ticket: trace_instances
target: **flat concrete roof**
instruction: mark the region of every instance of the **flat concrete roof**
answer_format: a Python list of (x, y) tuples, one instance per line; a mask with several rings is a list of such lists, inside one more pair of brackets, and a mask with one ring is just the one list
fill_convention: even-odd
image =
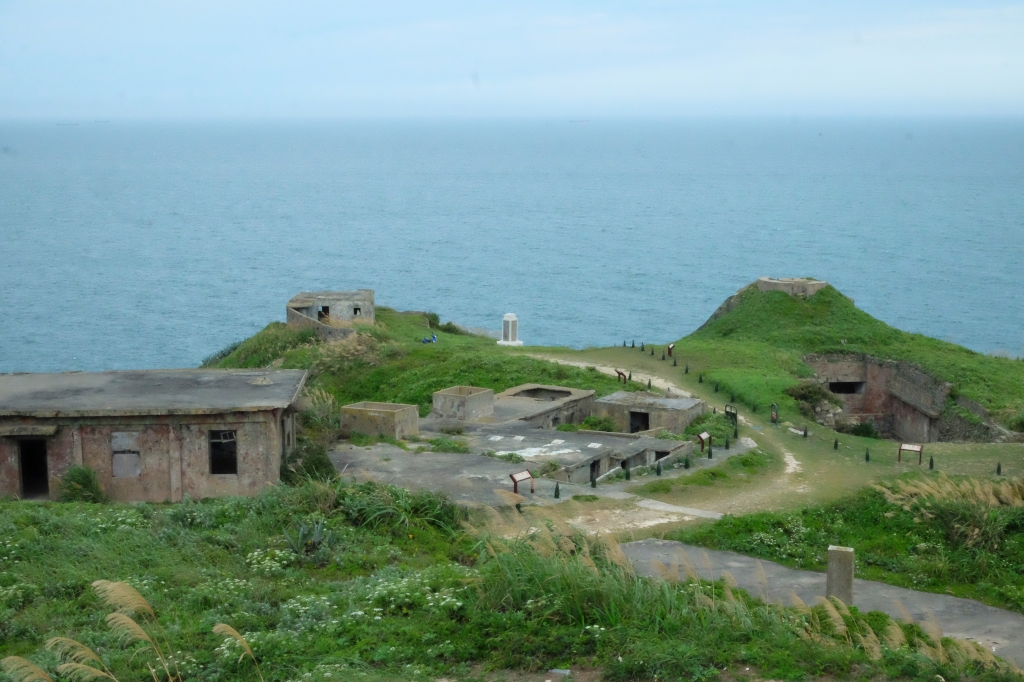
[(374, 290), (368, 289), (362, 289), (353, 291), (329, 291), (301, 292), (293, 297), (288, 303), (288, 307), (306, 307), (320, 301), (351, 300), (360, 300), (373, 301), (374, 297)]
[(667, 398), (651, 393), (640, 391), (636, 392), (620, 391), (594, 401), (601, 403), (623, 405), (633, 407), (642, 407), (662, 409), (670, 409), (687, 410), (703, 402), (702, 400), (694, 398)]
[(307, 378), (304, 370), (238, 370), (178, 369), (172, 370), (0, 374), (0, 416), (63, 417), (193, 414), (213, 414), (287, 408), (294, 403)]

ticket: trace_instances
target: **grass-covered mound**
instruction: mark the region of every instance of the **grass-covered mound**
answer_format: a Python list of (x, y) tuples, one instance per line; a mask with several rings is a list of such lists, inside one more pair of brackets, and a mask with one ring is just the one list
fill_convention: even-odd
[[(213, 356), (208, 366), (226, 368), (277, 367), (310, 370), (309, 387), (328, 391), (340, 405), (366, 400), (414, 404), (419, 405), (421, 417), (431, 412), (433, 392), (456, 385), (469, 385), (493, 389), (498, 392), (523, 383), (543, 383), (595, 390), (600, 397), (622, 388), (614, 379), (594, 371), (565, 366), (510, 353), (488, 338), (466, 334), (450, 323), (438, 326), (422, 313), (402, 313), (378, 306), (374, 325), (356, 325), (359, 332), (340, 342), (324, 343), (312, 331), (290, 328), (281, 323), (273, 323), (252, 337)], [(423, 343), (422, 338), (437, 335), (438, 343)]]
[[(159, 679), (256, 680), (257, 672), (242, 643), (217, 624), (229, 624), (244, 638), (267, 681), (359, 679), (378, 680), (475, 679), (470, 665), (535, 670), (584, 666), (601, 667), (605, 680), (710, 679), (725, 667), (753, 666), (766, 677), (793, 679), (819, 675), (957, 680), (967, 673), (986, 679), (1016, 679), (976, 646), (930, 635), (916, 626), (895, 624), (881, 613), (862, 614), (836, 605), (788, 608), (764, 604), (720, 583), (657, 581), (634, 576), (613, 541), (592, 541), (534, 519), (532, 532), (516, 541), (462, 531), (460, 511), (440, 497), (371, 483), (305, 482), (293, 488), (275, 487), (258, 496), (164, 505), (0, 502), (0, 657), (24, 656), (53, 676), (61, 651), (75, 654), (67, 640), (44, 650), (48, 637), (70, 637), (98, 653), (98, 661), (78, 656), (86, 666), (106, 665), (121, 681), (153, 679), (145, 666), (155, 664)], [(123, 617), (103, 620), (114, 604), (111, 584), (92, 585), (100, 579), (132, 585), (153, 608), (154, 617), (136, 600), (122, 612), (141, 623), (168, 657), (169, 677)], [(509, 510), (510, 525), (519, 515)]]
[(953, 593), (1024, 613), (1024, 505), (1024, 480), (949, 478), (941, 473), (899, 479), (826, 505), (810, 507), (791, 513), (762, 512), (738, 517), (727, 516), (715, 523), (673, 533), (673, 539), (716, 549), (730, 550), (775, 561), (794, 567), (820, 571), (826, 570), (826, 549), (831, 543), (856, 548), (857, 576), (919, 590)]
[(786, 391), (814, 373), (801, 360), (808, 353), (855, 353), (914, 363), (936, 378), (952, 383), (954, 392), (981, 404), (998, 420), (1012, 427), (1024, 428), (1024, 360), (987, 356), (951, 343), (898, 330), (858, 309), (853, 302), (829, 285), (805, 300), (777, 291), (761, 292), (753, 285), (740, 292), (735, 307), (678, 342), (676, 353), (690, 362), (694, 370), (703, 372), (705, 382), (719, 383), (721, 392), (735, 394), (738, 400), (765, 413), (773, 401), (789, 414), (797, 413), (797, 403)]

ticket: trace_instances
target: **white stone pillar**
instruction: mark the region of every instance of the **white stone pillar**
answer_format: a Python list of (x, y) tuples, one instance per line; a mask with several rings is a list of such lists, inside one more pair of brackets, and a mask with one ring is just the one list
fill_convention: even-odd
[(518, 321), (515, 313), (508, 313), (504, 315), (502, 323), (502, 338), (497, 343), (504, 346), (523, 346), (522, 341), (518, 340)]
[(846, 604), (853, 605), (854, 555), (854, 548), (843, 547), (830, 545), (828, 549), (827, 562), (826, 598), (836, 597)]

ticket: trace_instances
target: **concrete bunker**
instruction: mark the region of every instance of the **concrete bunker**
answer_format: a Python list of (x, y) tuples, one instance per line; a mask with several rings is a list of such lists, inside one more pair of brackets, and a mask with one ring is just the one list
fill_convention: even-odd
[(854, 423), (870, 422), (880, 434), (918, 443), (942, 440), (941, 420), (952, 385), (936, 379), (909, 363), (881, 359), (863, 354), (815, 354), (804, 357), (804, 362), (814, 370), (816, 380), (842, 403), (843, 416), (836, 421)]
[(365, 401), (341, 407), (341, 434), (348, 439), (355, 433), (401, 439), (411, 435), (419, 435), (419, 411), (416, 405)]
[(469, 386), (453, 386), (433, 393), (433, 402), (432, 416), (443, 419), (474, 420), (492, 415), (494, 410), (494, 390)]
[(706, 403), (702, 400), (691, 398), (668, 398), (644, 391), (634, 392), (620, 391), (594, 401), (592, 413), (596, 416), (611, 418), (621, 432), (638, 433), (658, 429), (665, 429), (675, 433), (682, 433), (692, 421), (706, 410)]
[(160, 370), (118, 372), (0, 375), (0, 494), (30, 498), (53, 498), (61, 476), (74, 464), (92, 467), (106, 495), (117, 501), (180, 501), (185, 494), (193, 498), (253, 494), (279, 481), (281, 461), (295, 445), (294, 417), (297, 399), (307, 375), (301, 370)]
[(320, 291), (299, 293), (288, 302), (286, 308), (286, 321), (290, 327), (312, 327), (327, 341), (344, 338), (353, 333), (354, 329), (345, 323), (358, 321), (372, 324), (375, 320), (374, 290), (361, 289), (354, 291)]

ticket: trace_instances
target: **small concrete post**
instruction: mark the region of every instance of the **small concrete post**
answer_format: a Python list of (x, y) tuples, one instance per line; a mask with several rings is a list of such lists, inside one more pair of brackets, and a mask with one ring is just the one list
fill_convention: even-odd
[(829, 545), (827, 556), (827, 569), (826, 598), (837, 597), (845, 604), (852, 605), (853, 601), (854, 562), (855, 554), (853, 548)]
[(496, 343), (503, 346), (521, 346), (524, 344), (518, 338), (518, 321), (515, 313), (508, 313), (504, 315), (502, 322), (502, 338)]

